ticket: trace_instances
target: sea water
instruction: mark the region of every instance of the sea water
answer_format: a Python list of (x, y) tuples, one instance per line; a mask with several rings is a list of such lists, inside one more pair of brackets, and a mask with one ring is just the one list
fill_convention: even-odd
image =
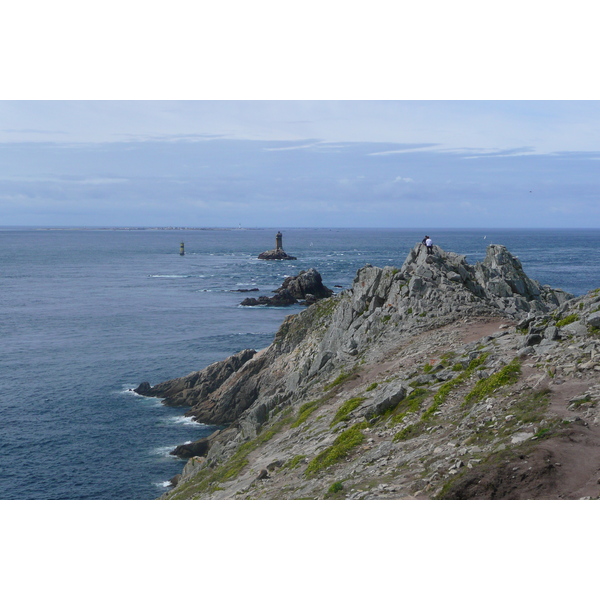
[[(275, 229), (187, 230), (0, 229), (0, 499), (154, 499), (165, 491), (168, 480), (183, 469), (184, 462), (169, 454), (177, 445), (206, 436), (214, 429), (185, 418), (185, 409), (166, 407), (158, 399), (141, 397), (130, 391), (144, 380), (153, 384), (198, 370), (245, 348), (266, 348), (286, 315), (302, 310), (299, 306), (286, 308), (239, 307), (242, 298), (270, 294), (287, 277), (314, 266), (322, 275), (324, 284), (337, 292), (350, 287), (357, 270), (366, 264), (401, 266), (410, 248), (427, 234), (443, 249), (464, 254), (470, 264), (483, 259), (488, 243), (503, 244), (520, 259), (529, 277), (577, 295), (600, 286), (600, 230), (445, 230), (371, 229), (283, 229), (283, 247), (296, 261), (259, 261), (256, 255), (275, 246)], [(185, 242), (185, 256), (179, 256), (180, 242)], [(259, 287), (257, 293), (236, 291)]]

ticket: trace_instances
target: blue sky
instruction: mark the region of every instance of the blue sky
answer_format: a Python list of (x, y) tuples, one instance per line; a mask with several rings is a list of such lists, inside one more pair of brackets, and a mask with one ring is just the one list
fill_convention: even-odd
[(4, 225), (35, 225), (251, 227), (331, 226), (464, 227), (600, 227), (600, 102), (596, 101), (186, 101), (0, 101), (0, 222)]

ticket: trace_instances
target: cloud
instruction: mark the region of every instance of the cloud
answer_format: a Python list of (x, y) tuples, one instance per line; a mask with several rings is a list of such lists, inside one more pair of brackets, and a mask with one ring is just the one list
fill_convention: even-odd
[[(424, 143), (422, 144), (403, 144), (401, 148), (372, 152), (367, 155), (372, 156), (383, 156), (387, 155), (400, 154), (422, 150), (430, 150), (437, 147), (440, 147), (440, 145), (435, 143)], [(400, 144), (396, 144), (396, 146), (400, 146)]]

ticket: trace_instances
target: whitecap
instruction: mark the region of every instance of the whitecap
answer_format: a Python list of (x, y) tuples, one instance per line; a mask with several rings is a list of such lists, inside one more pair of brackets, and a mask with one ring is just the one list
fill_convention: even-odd
[(178, 416), (176, 417), (171, 417), (169, 420), (170, 422), (183, 425), (188, 426), (200, 427), (205, 425), (194, 421), (192, 417), (182, 416)]
[(153, 448), (149, 453), (154, 456), (159, 456), (173, 458), (177, 458), (170, 453), (178, 446), (165, 446), (161, 447)]
[(193, 276), (191, 275), (151, 275), (148, 277), (153, 278), (190, 278)]
[(114, 391), (113, 393), (118, 395), (129, 396), (143, 402), (147, 407), (156, 408), (163, 407), (162, 401), (164, 398), (151, 397), (142, 395), (135, 392), (133, 388), (128, 386), (118, 391)]

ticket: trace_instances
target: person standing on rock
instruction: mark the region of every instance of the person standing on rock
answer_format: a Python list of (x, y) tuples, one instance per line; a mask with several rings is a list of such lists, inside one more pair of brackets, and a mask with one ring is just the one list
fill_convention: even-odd
[(431, 239), (428, 235), (426, 235), (422, 242), (426, 247), (428, 255), (433, 254), (433, 243)]

